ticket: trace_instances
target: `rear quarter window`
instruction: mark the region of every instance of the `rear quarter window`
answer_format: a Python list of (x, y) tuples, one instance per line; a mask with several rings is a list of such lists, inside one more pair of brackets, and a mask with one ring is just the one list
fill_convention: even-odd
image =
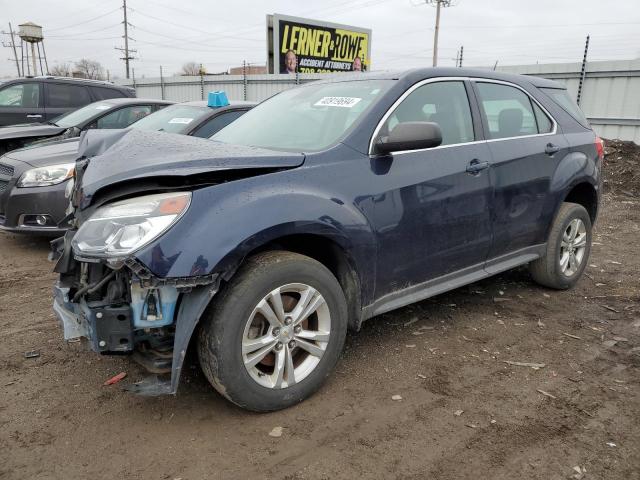
[(579, 123), (586, 128), (591, 128), (589, 123), (586, 117), (580, 108), (569, 94), (567, 90), (559, 88), (538, 88), (548, 96)]
[(125, 97), (124, 93), (118, 90), (109, 88), (99, 87), (90, 87), (93, 92), (94, 96), (97, 100), (104, 100), (116, 98), (120, 98)]

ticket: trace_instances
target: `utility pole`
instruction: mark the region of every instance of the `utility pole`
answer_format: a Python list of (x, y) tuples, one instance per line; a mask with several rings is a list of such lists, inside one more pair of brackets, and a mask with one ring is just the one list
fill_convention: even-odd
[(586, 39), (584, 52), (579, 83), (577, 95), (577, 104), (580, 105), (581, 98), (583, 86), (586, 74), (586, 70), (587, 58), (589, 43), (590, 37), (591, 36), (587, 35)]
[(165, 89), (163, 73), (163, 68), (161, 64), (159, 68), (160, 70), (160, 77), (161, 95), (161, 99), (164, 100), (165, 100)]
[(428, 4), (436, 4), (436, 19), (434, 32), (433, 53), (433, 67), (437, 67), (438, 55), (438, 42), (440, 22), (441, 8), (451, 6), (451, 0), (424, 0)]
[(243, 65), (242, 69), (243, 75), (243, 100), (247, 101), (247, 65), (246, 60), (243, 60)]
[(464, 46), (461, 46), (460, 49), (459, 67), (460, 68), (462, 68), (463, 64), (463, 52)]
[(126, 1), (128, 0), (123, 0), (124, 23), (124, 48), (115, 47), (115, 49), (124, 52), (124, 57), (119, 58), (125, 61), (126, 69), (126, 78), (129, 79), (130, 77), (130, 60), (135, 59), (131, 55), (131, 53), (136, 53), (138, 50), (129, 50), (129, 40), (133, 40), (128, 36), (128, 27), (132, 25), (128, 22), (127, 15), (127, 6)]
[[(10, 45), (12, 48), (18, 75), (18, 77), (22, 76), (18, 59), (14, 36), (11, 23), (9, 21), (9, 27)], [(3, 42), (3, 46), (8, 46), (4, 44)]]
[(126, 74), (126, 78), (129, 79), (129, 63), (130, 59), (128, 41), (129, 39), (128, 34), (128, 30), (127, 9), (126, 0), (123, 0), (123, 4), (124, 22), (123, 20), (124, 28), (124, 38), (125, 52)]

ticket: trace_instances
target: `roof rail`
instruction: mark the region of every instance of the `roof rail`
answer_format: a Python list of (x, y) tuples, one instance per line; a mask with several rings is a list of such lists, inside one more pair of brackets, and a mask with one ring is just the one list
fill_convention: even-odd
[(50, 79), (63, 80), (85, 81), (86, 82), (104, 84), (113, 85), (113, 82), (108, 81), (104, 80), (90, 79), (78, 77), (59, 76), (49, 75), (39, 75), (41, 76), (29, 77), (28, 78)]

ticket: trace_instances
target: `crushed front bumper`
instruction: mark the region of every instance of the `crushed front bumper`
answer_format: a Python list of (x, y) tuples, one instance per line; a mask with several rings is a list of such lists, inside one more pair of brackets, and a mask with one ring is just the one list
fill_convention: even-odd
[(53, 309), (63, 328), (64, 335), (64, 339), (68, 341), (83, 338), (89, 338), (89, 332), (88, 325), (81, 315), (76, 312), (73, 304), (68, 299), (69, 288), (63, 288), (57, 285), (54, 288), (54, 298)]
[(133, 330), (131, 320), (131, 309), (128, 305), (116, 307), (104, 306), (91, 306), (83, 300), (78, 303), (71, 302), (68, 297), (69, 289), (55, 285), (54, 290), (54, 300), (53, 309), (63, 327), (65, 340), (72, 340), (80, 338), (86, 338), (94, 351), (98, 353), (127, 353), (132, 352), (134, 347)]

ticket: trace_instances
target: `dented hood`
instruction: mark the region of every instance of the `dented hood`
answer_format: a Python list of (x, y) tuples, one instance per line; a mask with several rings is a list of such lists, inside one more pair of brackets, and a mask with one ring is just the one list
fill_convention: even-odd
[[(126, 182), (129, 186), (137, 180), (152, 180), (156, 178), (179, 177), (188, 177), (217, 172), (264, 169), (271, 170), (296, 167), (302, 165), (305, 157), (302, 153), (281, 152), (246, 146), (225, 144), (206, 139), (174, 134), (132, 129), (128, 130), (95, 130), (84, 133), (80, 141), (78, 156), (81, 162), (78, 167), (84, 171), (78, 173), (82, 200), (79, 207), (84, 208), (91, 203), (91, 199), (99, 190)], [(88, 165), (82, 164), (88, 161)]]

